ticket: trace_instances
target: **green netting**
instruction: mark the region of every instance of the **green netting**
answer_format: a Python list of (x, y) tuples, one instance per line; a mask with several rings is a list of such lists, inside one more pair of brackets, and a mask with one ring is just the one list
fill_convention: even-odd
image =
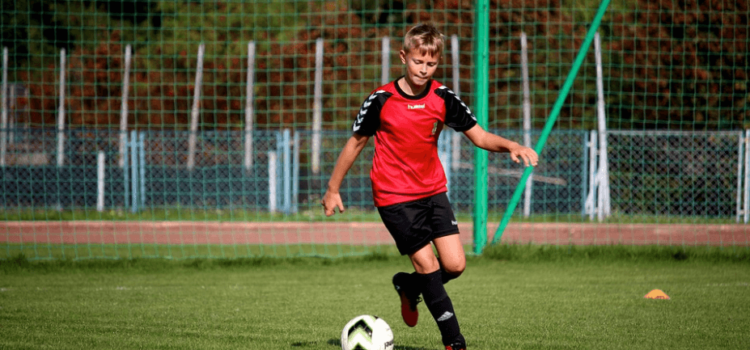
[[(348, 175), (342, 188), (347, 214), (325, 219), (318, 203), (356, 112), (369, 91), (403, 74), (398, 54), (404, 32), (418, 22), (433, 22), (446, 36), (446, 51), (435, 78), (455, 90), (470, 106), (476, 106), (476, 10), (474, 2), (366, 1), (58, 1), (24, 0), (4, 3), (0, 26), (4, 54), (2, 120), (0, 127), (0, 260), (21, 253), (31, 258), (220, 257), (312, 255), (330, 257), (393, 251), (392, 242), (374, 210), (368, 175), (373, 149), (369, 144)], [(541, 159), (503, 237), (504, 242), (586, 244), (749, 245), (750, 197), (746, 125), (750, 63), (750, 10), (746, 1), (680, 1), (612, 0), (599, 26), (601, 74), (597, 74), (596, 48), (590, 47), (541, 154)], [(537, 142), (600, 3), (592, 0), (536, 1), (489, 1), (488, 129), (531, 147)], [(467, 138), (446, 130), (438, 147), (449, 182), (449, 195), (459, 219), (464, 242), (471, 244), (475, 201), (474, 150)], [(494, 233), (524, 170), (502, 154), (488, 156), (488, 233)]]

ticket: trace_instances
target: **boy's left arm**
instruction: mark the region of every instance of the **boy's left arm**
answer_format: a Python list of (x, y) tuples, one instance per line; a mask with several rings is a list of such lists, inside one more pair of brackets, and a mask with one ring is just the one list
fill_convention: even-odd
[(477, 147), (494, 152), (509, 152), (511, 159), (518, 164), (522, 159), (525, 166), (536, 166), (538, 161), (538, 155), (534, 150), (486, 131), (478, 124), (463, 132)]

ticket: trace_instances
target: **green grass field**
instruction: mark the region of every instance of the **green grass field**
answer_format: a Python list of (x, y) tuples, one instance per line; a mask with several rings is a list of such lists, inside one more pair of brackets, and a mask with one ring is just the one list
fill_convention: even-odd
[[(338, 349), (341, 328), (351, 318), (362, 313), (383, 317), (393, 328), (397, 350), (442, 349), (438, 330), (423, 304), (419, 305), (422, 317), (417, 328), (407, 328), (400, 319), (397, 296), (389, 282), (395, 272), (411, 268), (405, 257), (375, 256), (340, 259), (257, 259), (168, 261), (156, 259), (145, 260), (28, 262), (22, 258), (0, 261), (0, 349)], [(454, 304), (470, 349), (746, 349), (750, 341), (750, 269), (747, 249), (705, 255), (687, 254), (651, 254), (641, 248), (593, 248), (566, 255), (564, 249), (552, 248), (548, 250), (522, 246), (490, 251), (483, 257), (469, 257), (467, 271), (461, 278), (446, 285)], [(657, 287), (671, 296), (672, 300), (649, 300), (642, 297)]]
[[(171, 260), (178, 260), (204, 258), (233, 259), (264, 257), (284, 258), (305, 257), (358, 256), (373, 254), (398, 255), (398, 251), (394, 244), (377, 246), (308, 244), (294, 245), (225, 245), (191, 244), (182, 245), (148, 244), (118, 245), (110, 244), (9, 244), (0, 247), (0, 261), (11, 259), (20, 254), (31, 260), (45, 260), (49, 261), (63, 259), (76, 260), (95, 259), (120, 259), (163, 258)], [(471, 250), (471, 246), (467, 245), (464, 248), (467, 252)]]

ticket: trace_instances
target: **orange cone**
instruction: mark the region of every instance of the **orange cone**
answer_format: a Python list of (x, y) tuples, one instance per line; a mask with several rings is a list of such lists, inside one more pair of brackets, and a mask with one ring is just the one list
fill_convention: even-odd
[(644, 298), (651, 299), (665, 299), (669, 300), (671, 298), (661, 290), (659, 289), (654, 289), (644, 296)]

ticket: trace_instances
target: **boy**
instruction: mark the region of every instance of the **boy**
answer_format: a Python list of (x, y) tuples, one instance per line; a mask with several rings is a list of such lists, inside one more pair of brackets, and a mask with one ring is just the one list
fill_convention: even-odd
[[(437, 153), (437, 140), (444, 124), (463, 133), (478, 147), (495, 152), (509, 152), (513, 161), (536, 166), (538, 157), (534, 150), (485, 131), (479, 126), (470, 110), (450, 89), (431, 79), (437, 68), (444, 45), (443, 35), (432, 25), (420, 24), (407, 31), (400, 54), (401, 62), (407, 66), (405, 75), (375, 90), (364, 102), (353, 124), (353, 134), (344, 147), (338, 159), (321, 203), (327, 216), (333, 215), (336, 207), (343, 213), (344, 209), (339, 189), (345, 175), (371, 136), (375, 136), (375, 151), (371, 174), (374, 202), (385, 225), (394, 239), (400, 254), (409, 256), (415, 271), (411, 274), (400, 272), (393, 277), (393, 284), (401, 300), (402, 317), (409, 327), (417, 325), (419, 296), (421, 294), (440, 331), (446, 350), (465, 350), (466, 346), (451, 302), (443, 285), (462, 274), (465, 268), (465, 257), (456, 221), (447, 197), (446, 178)], [(431, 243), (435, 245), (439, 257), (434, 256)]]

